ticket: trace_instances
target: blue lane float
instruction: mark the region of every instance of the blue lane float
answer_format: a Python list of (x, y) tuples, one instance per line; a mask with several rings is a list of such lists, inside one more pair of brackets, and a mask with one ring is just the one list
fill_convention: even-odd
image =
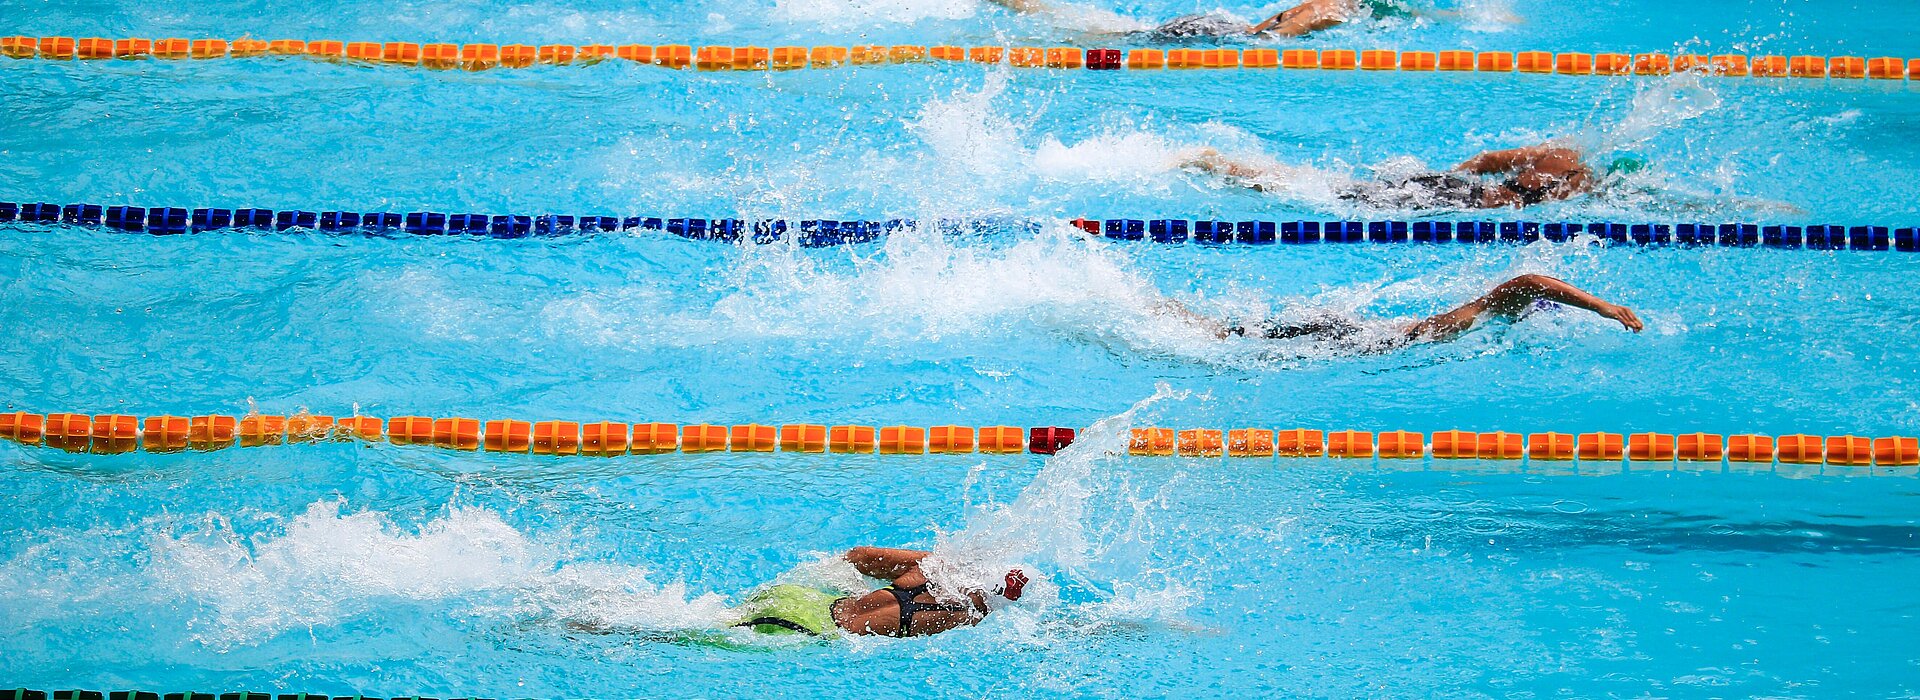
[[(560, 215), (512, 215), (322, 211), (118, 206), (0, 202), (0, 224), (66, 224), (153, 235), (175, 235), (223, 230), (311, 231), (339, 235), (375, 235), (470, 236), (512, 239), (628, 231), (657, 231), (689, 239), (770, 244), (791, 238), (803, 246), (814, 247), (867, 243), (918, 225), (914, 220), (763, 220)], [(1518, 244), (1585, 239), (1620, 245), (1895, 251), (1920, 252), (1920, 237), (1915, 228), (1866, 225), (1766, 225), (1750, 223), (1656, 223), (1484, 221), (1238, 221), (1167, 219), (1079, 219), (1071, 224), (1091, 235), (1119, 241), (1147, 241), (1164, 244), (1249, 245), (1348, 243)], [(995, 227), (1038, 230), (1037, 220), (941, 220), (933, 223), (937, 230), (955, 232)]]
[[(293, 693), (230, 692), (216, 693), (187, 691), (177, 692), (62, 690), (49, 691), (22, 689), (0, 689), (0, 700), (436, 700), (435, 698), (413, 697), (378, 698), (362, 696), (329, 696), (325, 694)], [(452, 700), (468, 700), (463, 697)]]

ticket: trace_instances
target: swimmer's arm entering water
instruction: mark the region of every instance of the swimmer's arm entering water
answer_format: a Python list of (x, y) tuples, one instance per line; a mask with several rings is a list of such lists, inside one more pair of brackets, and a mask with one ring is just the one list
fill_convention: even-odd
[(850, 549), (843, 558), (850, 563), (863, 575), (876, 579), (892, 582), (911, 571), (916, 571), (920, 562), (928, 556), (930, 552), (915, 550), (862, 546)]
[(1052, 11), (1052, 6), (1039, 0), (988, 0), (1015, 12), (1028, 14)]
[(1266, 191), (1266, 186), (1260, 183), (1260, 179), (1274, 175), (1273, 169), (1228, 157), (1212, 147), (1201, 147), (1185, 153), (1178, 162), (1178, 167), (1198, 169), (1204, 172), (1238, 180), (1243, 185), (1256, 191)]
[(1546, 166), (1558, 166), (1562, 169), (1572, 167), (1584, 168), (1580, 150), (1547, 144), (1540, 144), (1518, 148), (1482, 152), (1455, 167), (1456, 170), (1469, 173), (1487, 175), (1507, 173)]
[(1537, 274), (1524, 274), (1503, 283), (1484, 295), (1455, 309), (1423, 320), (1407, 328), (1405, 334), (1408, 339), (1426, 342), (1442, 342), (1451, 340), (1468, 330), (1484, 315), (1511, 320), (1516, 319), (1536, 301), (1545, 300), (1587, 310), (1620, 323), (1627, 329), (1637, 333), (1643, 331), (1644, 325), (1631, 309), (1604, 301), (1559, 279)]
[(1309, 0), (1281, 12), (1249, 29), (1248, 34), (1270, 33), (1279, 36), (1296, 37), (1342, 24), (1358, 11), (1358, 2), (1354, 0)]

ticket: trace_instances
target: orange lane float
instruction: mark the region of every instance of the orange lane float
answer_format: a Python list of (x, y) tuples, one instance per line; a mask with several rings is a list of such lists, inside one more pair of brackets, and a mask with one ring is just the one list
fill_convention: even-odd
[(1253, 458), (1275, 456), (1276, 452), (1275, 432), (1267, 429), (1247, 428), (1229, 430), (1227, 442), (1227, 455), (1231, 457)]
[(721, 452), (728, 450), (729, 432), (726, 426), (709, 424), (684, 425), (681, 432), (681, 451), (686, 453)]
[(380, 418), (361, 416), (354, 416), (339, 419), (336, 424), (336, 440), (358, 440), (370, 442), (376, 442), (382, 439), (384, 432), (384, 421)]
[(493, 420), (486, 423), (484, 427), (484, 449), (489, 452), (530, 453), (531, 445), (532, 423), (526, 421), (514, 420)]
[(93, 416), (91, 432), (92, 436), (91, 451), (97, 454), (115, 454), (131, 452), (138, 448), (140, 439), (140, 423), (137, 417), (130, 415), (109, 414)]
[(887, 426), (879, 429), (879, 453), (884, 454), (926, 454), (925, 428), (909, 426)]
[(628, 454), (630, 441), (630, 426), (626, 423), (607, 421), (600, 421), (581, 425), (581, 451), (583, 455), (610, 457)]
[(1777, 439), (1776, 456), (1779, 462), (1787, 464), (1820, 464), (1824, 459), (1824, 440), (1821, 436), (1797, 434), (1781, 436)]
[(1223, 439), (1221, 431), (1208, 429), (1191, 429), (1178, 432), (1178, 455), (1193, 457), (1219, 457), (1223, 452)]
[(84, 452), (90, 447), (92, 436), (92, 419), (90, 415), (70, 413), (50, 413), (45, 416), (45, 424), (42, 442), (45, 446), (72, 452)]
[(931, 428), (928, 443), (928, 451), (932, 453), (951, 454), (962, 454), (973, 453), (975, 448), (974, 428), (965, 426), (953, 426), (936, 426)]
[[(578, 454), (580, 438), (579, 423), (570, 421), (541, 421), (533, 424), (531, 450), (533, 454), (568, 456)], [(704, 439), (709, 435), (701, 431), (699, 448), (686, 450), (691, 452), (706, 451), (708, 446)], [(724, 449), (724, 430), (721, 430), (720, 446), (710, 449)], [(718, 426), (689, 426), (690, 433), (696, 428), (718, 428)]]
[(1311, 429), (1293, 429), (1280, 431), (1275, 438), (1276, 453), (1282, 456), (1297, 457), (1312, 457), (1324, 455), (1325, 445), (1323, 431)]
[(1523, 435), (1514, 433), (1495, 431), (1497, 432), (1480, 433), (1478, 437), (1478, 456), (1482, 459), (1517, 460), (1523, 457), (1526, 452)]
[(1882, 466), (1909, 466), (1920, 465), (1920, 439), (1909, 437), (1887, 437), (1873, 439), (1872, 444), (1875, 464)]
[(1755, 435), (1733, 435), (1728, 438), (1726, 448), (1727, 459), (1733, 462), (1770, 463), (1774, 460), (1775, 452), (1774, 440), (1771, 436)]
[(238, 423), (239, 446), (244, 447), (253, 447), (285, 444), (286, 421), (285, 416), (249, 415), (241, 418)]
[(1397, 51), (1389, 50), (1367, 50), (1361, 52), (1359, 67), (1364, 70), (1396, 70), (1399, 66), (1399, 55)]
[(1865, 437), (1846, 435), (1848, 436), (1831, 436), (1826, 439), (1825, 456), (1827, 464), (1845, 466), (1865, 466), (1874, 464), (1875, 452), (1872, 439)]
[(236, 442), (237, 419), (231, 416), (213, 415), (191, 417), (189, 425), (188, 444), (191, 449), (203, 451), (217, 450), (233, 446)]
[(1578, 436), (1578, 455), (1581, 460), (1618, 461), (1624, 456), (1624, 436), (1614, 433), (1594, 432), (1596, 433), (1583, 433)]
[(1477, 458), (1479, 454), (1478, 446), (1479, 434), (1474, 432), (1455, 430), (1449, 430), (1432, 433), (1432, 456), (1439, 459), (1470, 459)]
[(1681, 460), (1698, 462), (1703, 461), (1721, 461), (1725, 453), (1725, 444), (1723, 436), (1716, 434), (1695, 433), (1676, 436), (1676, 456)]
[(679, 450), (679, 425), (672, 423), (656, 423), (633, 424), (628, 453), (641, 455), (670, 453)]
[(150, 453), (168, 453), (184, 451), (188, 446), (190, 420), (184, 417), (174, 416), (153, 416), (146, 419), (142, 427), (141, 441), (143, 450)]
[(1170, 456), (1175, 453), (1176, 437), (1174, 430), (1163, 428), (1134, 428), (1130, 432), (1129, 454), (1140, 456)]
[(829, 445), (832, 453), (855, 453), (869, 454), (877, 452), (877, 432), (873, 427), (861, 426), (844, 425), (831, 427), (829, 434)]
[(1326, 450), (1328, 456), (1346, 458), (1369, 458), (1374, 456), (1374, 435), (1370, 432), (1348, 430), (1331, 432), (1327, 435)]
[(1632, 461), (1651, 462), (1665, 462), (1675, 460), (1677, 439), (1672, 435), (1653, 433), (1637, 433), (1628, 436), (1628, 459)]
[(0, 437), (25, 444), (38, 444), (42, 441), (44, 434), (45, 419), (44, 415), (22, 412), (0, 414)]
[(1377, 437), (1377, 450), (1380, 457), (1390, 459), (1415, 459), (1423, 457), (1425, 453), (1425, 437), (1420, 433), (1404, 431), (1380, 432)]
[(778, 443), (777, 430), (774, 426), (757, 424), (732, 425), (728, 432), (728, 448), (734, 452), (770, 452), (776, 450)]
[(996, 454), (1011, 454), (1025, 452), (1028, 446), (1026, 439), (1026, 431), (1017, 426), (990, 426), (979, 429), (979, 451), (983, 453)]
[(827, 429), (826, 425), (810, 424), (788, 424), (780, 426), (780, 450), (787, 452), (812, 453), (824, 453), (827, 448)]
[(1574, 459), (1576, 440), (1572, 434), (1548, 432), (1528, 435), (1529, 458), (1538, 461), (1565, 461)]
[(434, 420), (432, 431), (432, 444), (442, 448), (466, 451), (478, 450), (480, 443), (480, 423), (477, 419), (463, 418), (443, 418)]

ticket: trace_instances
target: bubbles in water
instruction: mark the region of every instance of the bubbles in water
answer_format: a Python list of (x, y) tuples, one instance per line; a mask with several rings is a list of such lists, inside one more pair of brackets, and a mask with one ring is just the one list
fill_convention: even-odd
[(777, 18), (788, 22), (820, 25), (824, 30), (893, 25), (910, 25), (927, 19), (956, 20), (973, 17), (980, 6), (979, 0), (774, 0), (774, 13)]
[(725, 606), (716, 595), (688, 599), (683, 585), (654, 586), (641, 568), (598, 564), (563, 564), (558, 548), (535, 541), (488, 510), (458, 506), (408, 532), (377, 511), (343, 513), (340, 502), (324, 500), (288, 521), (280, 532), (245, 538), (223, 518), (210, 515), (196, 528), (180, 533), (157, 531), (148, 540), (149, 562), (142, 568), (162, 592), (207, 609), (213, 617), (199, 640), (215, 647), (259, 640), (293, 629), (337, 623), (388, 601), (468, 600), (477, 610), (537, 615), (589, 625), (657, 629), (673, 629), (710, 624), (723, 616)]
[(1645, 145), (1654, 138), (1687, 122), (1720, 108), (1722, 103), (1718, 94), (1708, 87), (1701, 74), (1696, 72), (1682, 72), (1657, 80), (1644, 83), (1645, 87), (1637, 91), (1626, 114), (1607, 121), (1598, 134), (1585, 138), (1588, 149), (1598, 154), (1634, 149)]

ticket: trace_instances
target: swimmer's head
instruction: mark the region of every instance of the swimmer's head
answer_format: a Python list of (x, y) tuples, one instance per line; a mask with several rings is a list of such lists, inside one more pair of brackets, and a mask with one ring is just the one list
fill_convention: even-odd
[(1605, 174), (1610, 177), (1623, 177), (1635, 174), (1646, 170), (1650, 164), (1646, 159), (1632, 155), (1619, 155), (1609, 162), (1605, 170)]

